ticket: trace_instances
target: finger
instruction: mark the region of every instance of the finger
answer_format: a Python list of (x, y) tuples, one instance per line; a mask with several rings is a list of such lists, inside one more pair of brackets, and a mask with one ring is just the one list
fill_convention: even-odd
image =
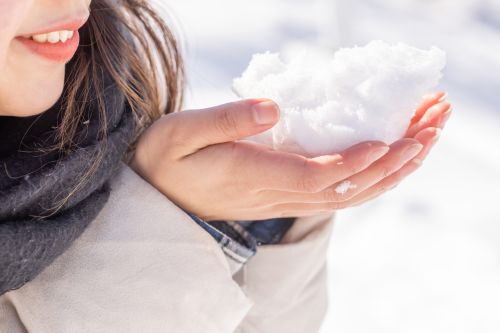
[(382, 142), (373, 141), (358, 144), (337, 155), (325, 155), (312, 158), (307, 158), (301, 155), (260, 148), (255, 154), (250, 154), (244, 164), (249, 174), (255, 174), (259, 193), (267, 191), (281, 191), (307, 193), (318, 192), (334, 183), (351, 176), (365, 169), (388, 152), (390, 148)]
[(400, 184), (402, 180), (420, 168), (421, 164), (420, 165), (416, 159), (404, 166), (401, 170), (387, 178), (375, 186), (361, 193), (347, 202), (344, 203), (344, 207), (354, 207), (359, 206), (365, 203), (373, 200), (387, 192), (392, 190)]
[(447, 96), (447, 93), (443, 92), (439, 92), (435, 93), (429, 94), (423, 97), (423, 101), (418, 108), (417, 108), (411, 121), (411, 124), (417, 123), (422, 117), (429, 108), (436, 104), (445, 100)]
[(451, 112), (451, 104), (446, 102), (442, 102), (433, 106), (427, 110), (420, 120), (409, 128), (406, 134), (406, 137), (413, 137), (420, 131), (427, 127), (438, 127), (442, 123), (447, 120)]
[(202, 148), (215, 144), (234, 141), (242, 138), (260, 133), (272, 127), (279, 119), (279, 109), (276, 103), (268, 99), (249, 99), (225, 104), (207, 109), (189, 110), (175, 113), (165, 116), (168, 120), (166, 131), (171, 146), (177, 149), (176, 153), (185, 156), (192, 154)]
[(346, 192), (340, 191), (338, 187), (334, 189), (337, 194), (338, 201), (344, 201), (348, 200), (358, 193), (359, 193), (371, 187), (400, 169), (409, 161), (419, 154), (423, 148), (423, 146), (419, 141), (412, 139), (402, 139), (391, 145), (391, 152), (376, 162), (366, 170), (349, 178), (347, 181), (349, 181), (351, 185)]
[(441, 118), (437, 127), (442, 129), (448, 121), (452, 113), (453, 107), (454, 106), (450, 106), (450, 107), (446, 112), (441, 115)]
[(404, 178), (416, 171), (420, 166), (420, 164), (414, 162), (410, 162), (399, 171), (379, 182), (378, 186), (374, 186), (352, 198), (347, 201), (337, 201), (322, 203), (313, 202), (309, 203), (287, 203), (275, 205), (272, 209), (277, 212), (287, 212), (278, 214), (282, 217), (292, 217), (309, 216), (317, 214), (359, 206), (376, 198), (398, 186)]
[[(391, 151), (364, 170), (350, 177), (344, 177), (336, 183), (316, 193), (291, 193), (271, 191), (260, 194), (263, 202), (272, 202), (269, 206), (273, 206), (277, 204), (291, 204), (314, 203), (322, 203), (341, 202), (346, 201), (368, 188), (377, 183), (399, 169), (412, 158), (416, 156), (423, 147), (418, 141), (410, 139), (404, 139), (394, 143), (391, 147)], [(341, 190), (341, 185), (345, 179), (349, 179), (351, 187), (348, 185), (347, 191)]]
[(419, 132), (415, 137), (415, 139), (422, 143), (424, 146), (421, 152), (414, 158), (421, 162), (426, 158), (430, 151), (439, 139), (442, 131), (440, 128), (429, 127)]
[(362, 204), (375, 198), (392, 189), (400, 183), (405, 178), (414, 172), (422, 165), (423, 161), (437, 141), (440, 135), (441, 130), (437, 128), (427, 128), (417, 134), (416, 138), (424, 147), (421, 152), (398, 171), (397, 172), (378, 183), (374, 186), (358, 194), (346, 203), (349, 206), (357, 206)]

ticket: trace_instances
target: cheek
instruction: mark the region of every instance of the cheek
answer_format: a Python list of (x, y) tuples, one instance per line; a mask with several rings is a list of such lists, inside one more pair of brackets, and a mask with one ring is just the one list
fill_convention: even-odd
[(16, 18), (23, 17), (23, 13), (24, 13), (29, 9), (33, 2), (33, 0), (18, 0), (14, 1), (10, 0), (0, 0), (0, 18), (3, 26), (9, 26), (13, 23), (20, 21)]
[(14, 1), (10, 0), (0, 0), (0, 74), (2, 73), (2, 69), (5, 65), (6, 54), (10, 43), (15, 37), (17, 32), (28, 12), (32, 3), (32, 0), (18, 0)]
[(4, 51), (4, 49), (9, 42), (15, 37), (17, 32), (22, 25), (27, 15), (33, 4), (33, 0), (0, 0), (0, 51)]
[(38, 63), (24, 51), (18, 48), (13, 41), (33, 6), (33, 0), (0, 0), (0, 115), (28, 116), (37, 114), (46, 110), (56, 102), (62, 91), (64, 80), (64, 64), (50, 65)]

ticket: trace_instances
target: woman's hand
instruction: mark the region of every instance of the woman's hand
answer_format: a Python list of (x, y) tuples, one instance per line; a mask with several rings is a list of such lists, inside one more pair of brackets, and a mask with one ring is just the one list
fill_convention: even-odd
[[(166, 115), (152, 125), (141, 137), (131, 167), (176, 204), (206, 220), (258, 220), (288, 216), (307, 216), (346, 207), (345, 203), (356, 198), (362, 199), (374, 193), (374, 188), (385, 182), (422, 152), (423, 146), (416, 136), (398, 141), (389, 147), (379, 142), (367, 142), (356, 145), (339, 154), (309, 158), (296, 154), (276, 151), (265, 145), (239, 139), (262, 132), (272, 127), (278, 121), (279, 113), (277, 105), (268, 100), (251, 99), (222, 105), (208, 109), (187, 111)], [(270, 114), (268, 124), (258, 124), (253, 112)], [(338, 190), (338, 185), (348, 178), (353, 186), (345, 194)]]
[[(295, 196), (295, 200), (279, 206), (279, 208), (291, 211), (291, 214), (285, 216), (309, 216), (311, 211), (315, 211), (315, 214), (357, 206), (373, 199), (394, 188), (405, 178), (414, 172), (420, 167), (434, 145), (437, 141), (444, 126), (451, 114), (451, 104), (445, 102), (446, 95), (443, 91), (425, 96), (422, 103), (417, 109), (405, 135), (405, 139), (398, 141), (391, 145), (391, 149), (388, 154), (363, 171), (347, 179), (356, 188), (340, 195), (332, 193), (341, 183), (335, 184), (315, 195), (304, 196), (299, 194)], [(399, 144), (409, 139), (415, 140), (423, 146), (420, 152), (404, 163), (398, 165), (393, 156), (402, 156), (398, 149)], [(375, 175), (383, 169), (383, 177)], [(325, 200), (324, 195), (330, 196), (330, 200)]]
[(439, 92), (425, 97), (423, 102), (417, 110), (410, 124), (405, 136), (407, 138), (413, 138), (422, 143), (424, 147), (418, 155), (397, 172), (391, 175), (371, 188), (359, 194), (345, 202), (345, 206), (358, 206), (377, 197), (385, 192), (394, 188), (405, 178), (419, 168), (426, 157), (439, 138), (441, 131), (451, 115), (452, 109), (451, 104), (445, 102), (446, 93)]

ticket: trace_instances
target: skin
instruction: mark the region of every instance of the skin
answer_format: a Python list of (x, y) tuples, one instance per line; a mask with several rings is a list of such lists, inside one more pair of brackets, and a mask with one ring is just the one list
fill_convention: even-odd
[[(278, 106), (271, 101), (250, 99), (210, 108), (170, 114), (159, 120), (143, 134), (131, 165), (137, 172), (178, 205), (206, 220), (258, 220), (279, 217), (295, 217), (315, 215), (355, 206), (377, 197), (395, 186), (419, 167), (434, 144), (451, 111), (451, 104), (444, 102), (445, 94), (440, 92), (426, 96), (409, 125), (405, 138), (387, 146), (381, 142), (365, 142), (354, 146), (339, 154), (307, 158), (297, 154), (275, 151), (267, 146), (239, 139), (267, 130), (278, 121)], [(259, 104), (276, 111), (276, 120), (268, 126), (257, 125), (252, 116), (255, 106)], [(358, 186), (344, 194), (334, 191), (343, 180), (349, 180)]]
[(87, 17), (89, 13), (90, 0), (0, 0), (0, 115), (24, 117), (39, 114), (50, 108), (60, 97), (63, 89), (65, 70), (65, 64), (48, 60), (34, 54), (18, 42), (15, 37), (34, 33), (63, 20), (76, 17)]
[[(409, 127), (405, 138), (388, 146), (380, 142), (363, 142), (339, 154), (309, 158), (296, 154), (275, 151), (268, 147), (239, 139), (268, 130), (279, 120), (279, 107), (271, 101), (263, 99), (245, 100), (210, 108), (176, 113), (162, 117), (142, 135), (130, 166), (145, 179), (180, 206), (207, 220), (255, 220), (289, 216), (293, 217), (308, 216), (355, 206), (377, 197), (395, 186), (420, 166), (433, 145), (450, 114), (450, 104), (443, 101), (445, 93), (435, 93), (424, 99)], [(63, 92), (65, 64), (44, 59), (24, 48), (15, 38), (42, 30), (56, 22), (70, 18), (80, 18), (89, 16), (90, 0), (0, 0), (0, 105), (0, 116), (30, 116), (44, 112), (54, 104)], [(256, 124), (253, 112), (257, 106), (274, 114), (274, 120), (266, 125)], [(342, 195), (334, 190), (343, 180), (349, 180), (357, 186)]]

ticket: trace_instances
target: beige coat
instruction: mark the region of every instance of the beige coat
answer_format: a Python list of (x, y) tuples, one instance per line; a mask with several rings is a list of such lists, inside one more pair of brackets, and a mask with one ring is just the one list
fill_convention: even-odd
[(327, 309), (326, 254), (333, 222), (331, 214), (298, 219), (280, 244), (260, 246), (256, 255), (244, 266), (240, 267), (226, 257), (214, 239), (198, 225), (181, 209), (123, 164), (118, 174), (112, 181), (112, 191), (108, 203), (80, 238), (62, 255), (35, 279), (18, 290), (12, 291), (0, 297), (0, 333), (90, 333), (111, 332), (127, 333), (204, 332), (208, 333), (293, 332), (313, 333), (318, 331)]

